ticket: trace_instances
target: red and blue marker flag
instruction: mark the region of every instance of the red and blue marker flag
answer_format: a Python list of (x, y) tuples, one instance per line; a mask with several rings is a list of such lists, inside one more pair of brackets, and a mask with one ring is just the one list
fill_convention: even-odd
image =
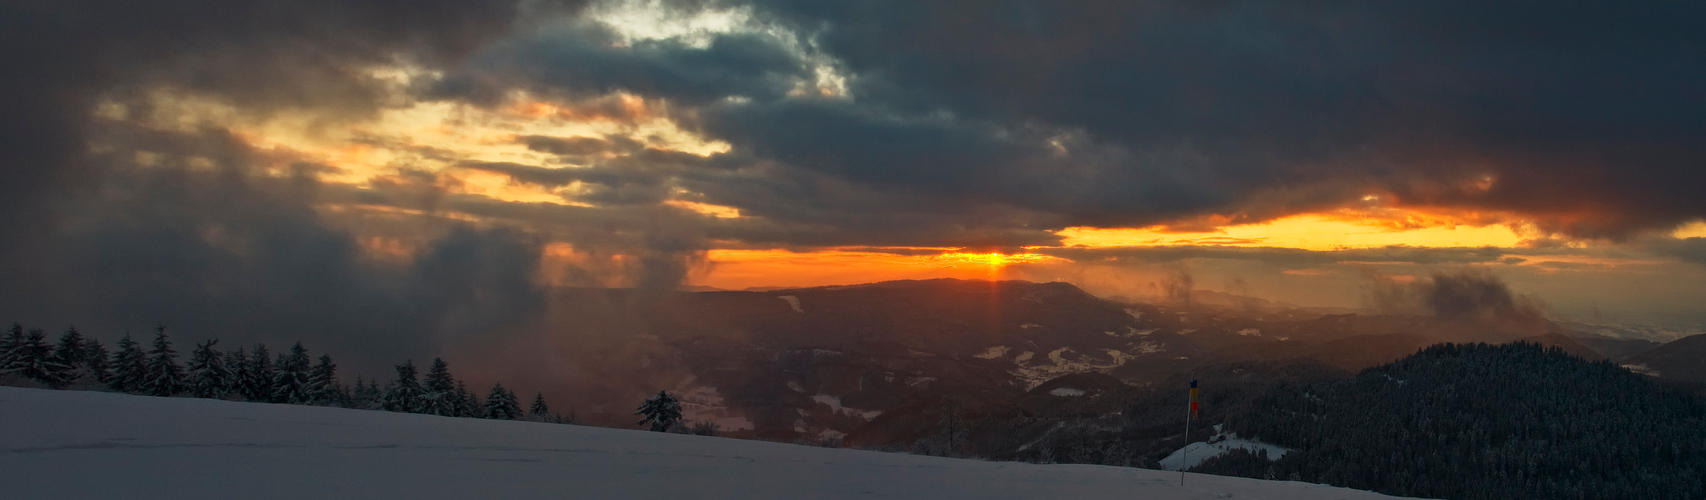
[(1197, 418), (1199, 413), (1198, 392), (1198, 381), (1193, 379), (1190, 383), (1190, 396), (1189, 400), (1190, 408), (1190, 418)]

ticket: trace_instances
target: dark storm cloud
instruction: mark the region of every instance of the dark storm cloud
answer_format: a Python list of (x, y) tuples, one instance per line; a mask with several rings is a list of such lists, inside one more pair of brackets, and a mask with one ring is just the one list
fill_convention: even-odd
[(531, 135), (519, 137), (520, 142), (531, 150), (565, 156), (582, 156), (610, 152), (629, 153), (643, 149), (643, 145), (629, 138), (614, 136), (604, 138), (584, 137), (556, 137)]
[(794, 79), (808, 75), (810, 70), (768, 36), (756, 35), (723, 35), (714, 37), (707, 47), (694, 47), (681, 40), (643, 40), (627, 45), (611, 29), (599, 24), (581, 23), (506, 42), (484, 51), (465, 71), (440, 82), (437, 95), (489, 100), (515, 84), (535, 90), (575, 97), (599, 96), (618, 90), (644, 95), (665, 96), (683, 104), (701, 104), (734, 96), (766, 100), (778, 98), (792, 89)]
[(786, 100), (769, 103), (723, 104), (701, 110), (697, 124), (715, 137), (729, 141), (739, 152), (834, 176), (890, 192), (939, 198), (944, 202), (973, 205), (1005, 204), (1064, 216), (1063, 221), (1081, 225), (1112, 225), (1133, 221), (1160, 221), (1230, 202), (1206, 177), (1197, 174), (1196, 154), (1186, 148), (1137, 152), (1093, 144), (1070, 131), (1022, 124), (981, 123), (941, 116), (907, 116), (845, 100)]
[[(218, 127), (191, 133), (158, 132), (91, 118), (98, 100), (115, 99), (135, 117), (147, 114), (147, 92), (164, 87), (216, 99), (256, 117), (286, 110), (313, 112), (323, 126), (369, 115), (402, 93), (365, 72), (370, 65), (403, 62), (430, 68), (452, 63), (507, 31), (519, 11), (517, 1), (392, 1), (388, 0), (276, 2), (177, 0), (141, 2), (23, 0), (0, 4), (0, 154), (0, 229), (6, 232), (0, 250), (0, 316), (47, 327), (74, 323), (102, 337), (163, 322), (183, 340), (223, 336), (227, 343), (303, 341), (369, 368), (404, 357), (428, 355), (475, 332), (500, 331), (540, 310), (536, 279), (540, 241), (510, 230), (416, 221), (411, 237), (422, 242), (419, 261), (387, 264), (364, 256), (359, 238), (323, 217), (313, 205), (326, 193), (314, 175), (334, 168), (255, 149)], [(404, 169), (390, 188), (413, 188), (402, 204), (431, 207), (443, 193)], [(537, 10), (572, 10), (574, 2), (530, 4)]]
[(1214, 212), (1250, 222), (1341, 205), (1371, 192), (1394, 195), (1401, 205), (1510, 211), (1572, 236), (1619, 238), (1706, 215), (1706, 202), (1691, 187), (1706, 184), (1706, 148), (1697, 141), (1706, 128), (1706, 35), (1693, 27), (1706, 8), (1686, 3), (1610, 5), (1585, 2), (1303, 2), (811, 2), (755, 1), (757, 19), (794, 27), (798, 44), (835, 63), (852, 97), (823, 99), (787, 93), (811, 77), (801, 55), (784, 52), (782, 35), (723, 34), (699, 48), (674, 40), (638, 42), (629, 48), (595, 24), (509, 42), (482, 55), (463, 80), (581, 95), (623, 90), (672, 103), (672, 115), (702, 133), (731, 143), (735, 157), (821, 173), (881, 191), (963, 205), (1002, 204), (1052, 217), (1050, 227), (1148, 225)]
[(52, 229), (53, 213), (45, 208), (68, 188), (84, 186), (98, 173), (77, 159), (84, 144), (84, 125), (97, 95), (122, 86), (144, 86), (163, 83), (226, 97), (254, 112), (276, 107), (307, 106), (358, 114), (380, 104), (376, 83), (362, 75), (357, 66), (403, 57), (431, 64), (453, 60), (503, 31), (517, 12), (513, 1), (470, 2), (435, 0), (421, 2), (392, 0), (272, 2), (197, 0), (171, 0), (154, 2), (25, 0), (0, 4), (0, 68), (7, 76), (0, 83), (0, 178), (10, 191), (0, 204), (4, 227), (40, 232)]
[[(223, 338), (230, 344), (303, 341), (313, 349), (330, 351), (362, 368), (409, 357), (424, 357), (476, 334), (503, 330), (527, 319), (541, 308), (537, 279), (539, 245), (526, 236), (499, 229), (478, 229), (458, 224), (440, 224), (434, 235), (414, 235), (425, 240), (419, 259), (391, 264), (367, 258), (353, 234), (331, 228), (311, 206), (321, 186), (310, 176), (279, 178), (253, 173), (257, 165), (290, 159), (269, 157), (225, 133), (180, 134), (133, 130), (103, 132), (100, 136), (127, 146), (87, 158), (107, 173), (99, 194), (62, 213), (68, 222), (49, 237), (15, 249), (5, 268), (8, 286), (0, 290), (1, 315), (26, 323), (75, 324), (108, 340), (120, 331), (164, 323), (186, 339)], [(135, 150), (149, 151), (156, 159), (146, 166), (135, 163)], [(191, 158), (209, 159), (209, 168), (192, 167)]]
[[(1007, 123), (1032, 121), (1085, 129), (1093, 140), (1136, 150), (1188, 145), (1205, 157), (1195, 166), (1212, 173), (1224, 199), (1241, 200), (1273, 183), (1332, 183), (1343, 178), (1399, 193), (1405, 202), (1509, 209), (1550, 219), (1555, 228), (1582, 235), (1615, 235), (1640, 227), (1664, 226), (1706, 213), (1706, 201), (1692, 191), (1706, 181), (1706, 149), (1696, 140), (1706, 128), (1706, 35), (1694, 27), (1706, 8), (1691, 3), (1606, 4), (1591, 2), (1314, 2), (1279, 4), (1256, 2), (868, 2), (837, 4), (783, 1), (759, 3), (802, 27), (825, 26), (819, 42), (861, 76), (854, 92), (888, 104)], [(1484, 172), (1498, 177), (1490, 192), (1460, 188), (1465, 178)], [(1087, 205), (1107, 202), (1088, 195)]]
[(478, 162), (471, 161), (458, 164), (461, 168), (501, 173), (519, 181), (548, 186), (560, 186), (582, 181), (586, 189), (575, 194), (574, 200), (602, 205), (658, 204), (667, 199), (671, 193), (666, 185), (667, 177), (644, 169), (587, 168), (549, 168), (505, 162)]
[[(1058, 244), (1061, 238), (1044, 230), (1058, 217), (999, 204), (963, 204), (921, 195), (879, 189), (814, 172), (754, 165), (730, 170), (721, 164), (744, 162), (736, 155), (716, 155), (708, 159), (683, 153), (646, 149), (628, 156), (597, 160), (586, 166), (544, 167), (507, 162), (459, 162), (459, 168), (504, 174), (517, 181), (555, 188), (580, 183), (573, 200), (598, 204), (598, 208), (541, 206), (503, 207), (481, 201), (460, 209), (480, 216), (500, 216), (535, 227), (584, 225), (587, 234), (603, 234), (597, 227), (634, 227), (647, 217), (663, 216), (694, 227), (709, 238), (737, 245), (774, 245), (788, 247), (839, 246), (916, 246), (1016, 250), (1020, 247)], [(674, 196), (676, 187), (689, 191), (688, 201), (740, 207), (742, 219), (719, 219), (672, 208), (660, 210), (652, 206)], [(597, 138), (574, 143), (603, 147)], [(603, 222), (590, 222), (586, 217), (614, 217)]]

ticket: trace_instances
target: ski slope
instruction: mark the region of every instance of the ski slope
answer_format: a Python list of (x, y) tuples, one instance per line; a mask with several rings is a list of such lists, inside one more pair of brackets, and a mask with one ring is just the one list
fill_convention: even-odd
[(1392, 498), (1374, 493), (1308, 484), (1189, 474), (1181, 487), (1179, 473), (1114, 467), (986, 462), (581, 426), (452, 418), (345, 409), (0, 387), (0, 497), (11, 499), (252, 499), (355, 498), (461, 499), (495, 498), (824, 499), (858, 498), (975, 499), (1080, 498), (1333, 500)]

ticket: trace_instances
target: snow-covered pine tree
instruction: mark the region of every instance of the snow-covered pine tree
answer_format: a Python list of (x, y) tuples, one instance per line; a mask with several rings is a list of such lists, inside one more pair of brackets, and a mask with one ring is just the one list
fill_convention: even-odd
[(110, 384), (112, 378), (109, 360), (110, 354), (101, 342), (93, 338), (86, 338), (83, 345), (85, 356), (85, 362), (91, 376), (97, 381)]
[(396, 366), (398, 376), (396, 381), (386, 390), (384, 395), (381, 399), (381, 408), (387, 411), (417, 413), (421, 412), (420, 404), (423, 392), (417, 380), (417, 372), (411, 360)]
[(636, 425), (650, 425), (651, 431), (666, 432), (680, 421), (682, 417), (682, 411), (678, 400), (664, 391), (660, 391), (657, 395), (645, 400), (635, 413), (643, 417)]
[(482, 408), (478, 399), (475, 395), (466, 389), (465, 384), (459, 380), (456, 383), (454, 399), (454, 415), (458, 417), (471, 418), (479, 418)]
[(440, 358), (435, 358), (423, 383), (422, 399), (420, 403), (421, 412), (441, 416), (456, 416), (456, 405), (455, 380), (448, 370), (448, 364)]
[(230, 375), (226, 389), (228, 395), (240, 396), (247, 399), (249, 394), (253, 393), (253, 383), (250, 366), (250, 361), (246, 351), (243, 347), (239, 347), (225, 356), (226, 369)]
[(301, 342), (297, 342), (290, 348), (289, 353), (280, 357), (277, 371), (274, 375), (272, 387), (273, 391), (271, 397), (274, 402), (294, 404), (304, 404), (310, 401), (309, 390), (309, 379), (312, 361)]
[(177, 355), (164, 331), (166, 327), (162, 325), (157, 327), (157, 334), (147, 362), (147, 371), (142, 389), (147, 394), (164, 397), (173, 395), (183, 390), (185, 375), (183, 367), (178, 364)]
[(363, 377), (358, 374), (347, 391), (347, 400), (341, 405), (348, 408), (363, 408), (365, 402), (363, 398), (365, 390), (365, 381)]
[(63, 387), (67, 370), (66, 366), (55, 361), (51, 347), (45, 340), (45, 332), (40, 329), (32, 329), (24, 336), (24, 341), (13, 350), (12, 367), (9, 371), (47, 386), (57, 388)]
[(109, 386), (115, 390), (123, 392), (138, 393), (142, 391), (143, 383), (147, 376), (147, 359), (145, 354), (140, 348), (139, 344), (132, 340), (130, 334), (126, 334), (117, 344), (118, 349), (113, 355), (112, 368), (113, 372), (109, 379)]
[(385, 393), (377, 383), (377, 379), (368, 381), (366, 388), (362, 390), (358, 398), (360, 404), (359, 408), (368, 409), (381, 409), (382, 398)]
[(63, 383), (68, 386), (85, 383), (95, 378), (89, 370), (85, 351), (83, 345), (86, 339), (75, 327), (71, 325), (61, 336), (52, 351), (51, 357), (54, 362), (65, 367), (62, 377)]
[(17, 360), (18, 349), (23, 343), (25, 339), (25, 332), (20, 323), (14, 323), (4, 336), (0, 338), (0, 373), (8, 373), (14, 368)]
[(250, 353), (247, 374), (247, 382), (249, 391), (243, 395), (251, 401), (260, 402), (272, 402), (274, 370), (270, 353), (264, 344), (258, 344)]
[(213, 339), (197, 344), (192, 352), (189, 368), (189, 391), (192, 396), (200, 398), (223, 398), (230, 383), (230, 374), (220, 352), (212, 348), (219, 340)]
[(364, 399), (366, 388), (364, 378), (358, 374), (355, 379), (348, 394), (349, 398), (344, 406), (350, 408), (363, 408), (367, 400)]
[(493, 419), (504, 419), (513, 420), (522, 418), (524, 415), (514, 394), (501, 386), (501, 383), (497, 383), (488, 395), (485, 405), (485, 417)]
[(344, 405), (348, 398), (342, 395), (342, 391), (336, 379), (336, 366), (332, 361), (329, 355), (323, 354), (310, 372), (308, 383), (308, 392), (309, 400), (312, 404), (325, 405)]
[(529, 410), (529, 416), (530, 420), (541, 421), (547, 421), (551, 420), (548, 406), (544, 400), (542, 392), (538, 392)]

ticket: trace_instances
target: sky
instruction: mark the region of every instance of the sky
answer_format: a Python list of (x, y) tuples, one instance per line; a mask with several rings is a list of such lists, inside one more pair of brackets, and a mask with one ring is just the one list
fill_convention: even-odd
[(811, 286), (944, 277), (1071, 282), (1101, 295), (1148, 300), (1182, 279), (1196, 287), (1314, 306), (1366, 307), (1370, 288), (1467, 270), (1495, 277), (1562, 320), (1700, 324), (1706, 312), (1706, 68), (1706, 5), (1692, 2), (1464, 1), (1413, 2), (1093, 1), (754, 1), (308, 0), (299, 2), (27, 0), (0, 5), (0, 219), (0, 320), (142, 332), (156, 324), (250, 341), (306, 338), (332, 349), (383, 357), (403, 349), (423, 356), (505, 331), (550, 329), (551, 289), (569, 286), (641, 288)]

